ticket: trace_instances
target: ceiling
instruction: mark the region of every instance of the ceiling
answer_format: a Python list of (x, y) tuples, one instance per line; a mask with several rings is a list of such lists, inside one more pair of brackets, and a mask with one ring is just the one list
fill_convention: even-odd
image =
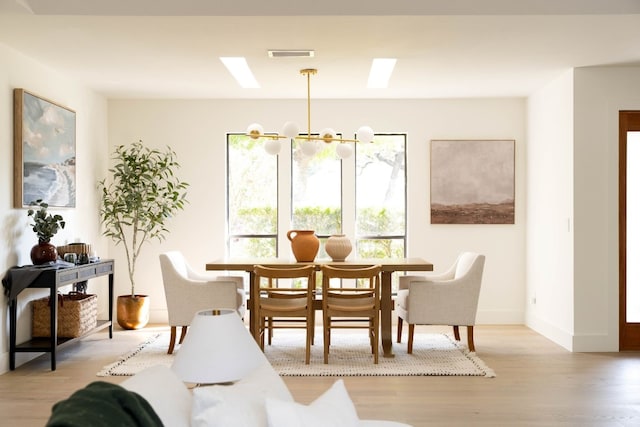
[[(312, 78), (312, 98), (428, 98), (525, 96), (572, 67), (627, 64), (640, 65), (640, 0), (395, 0), (270, 0), (0, 0), (0, 42), (111, 98), (305, 98), (307, 81), (298, 73), (301, 68), (317, 68), (319, 73)], [(257, 89), (241, 89), (220, 61), (219, 56), (245, 56), (261, 87)], [(388, 89), (366, 89), (366, 82), (373, 57), (396, 57), (398, 61)], [(268, 49), (315, 49), (315, 58), (268, 58)]]

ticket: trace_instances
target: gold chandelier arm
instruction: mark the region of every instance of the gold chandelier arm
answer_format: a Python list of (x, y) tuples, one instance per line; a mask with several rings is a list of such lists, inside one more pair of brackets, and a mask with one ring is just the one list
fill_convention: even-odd
[(345, 142), (353, 142), (355, 143), (360, 142), (356, 139), (333, 138), (327, 138), (319, 136), (313, 136), (299, 135), (292, 139), (298, 139), (310, 141), (322, 141), (327, 143), (336, 142), (344, 143)]
[(284, 135), (274, 134), (257, 134), (247, 133), (244, 135), (250, 137), (253, 139), (263, 138), (276, 140), (279, 139), (287, 139), (288, 137)]

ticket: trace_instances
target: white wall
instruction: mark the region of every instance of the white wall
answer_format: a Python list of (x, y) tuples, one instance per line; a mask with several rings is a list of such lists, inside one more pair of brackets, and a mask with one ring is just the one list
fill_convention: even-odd
[[(2, 241), (0, 248), (0, 270), (2, 274), (14, 265), (32, 264), (29, 258), (30, 249), (38, 240), (29, 227), (26, 209), (13, 209), (13, 88), (22, 88), (72, 109), (76, 111), (77, 197), (76, 208), (50, 210), (62, 215), (67, 223), (66, 228), (54, 236), (52, 243), (60, 245), (80, 239), (93, 245), (99, 254), (107, 255), (107, 241), (100, 236), (96, 185), (97, 173), (106, 169), (108, 157), (107, 144), (107, 118), (106, 101), (77, 83), (5, 46), (0, 43), (0, 175), (0, 226)], [(29, 300), (44, 295), (45, 291), (39, 290), (22, 292), (19, 302), (18, 343), (30, 338), (31, 316)], [(8, 314), (6, 297), (2, 296), (0, 311), (0, 373), (8, 370)], [(106, 285), (97, 281), (90, 285), (90, 292), (99, 294), (99, 315), (103, 318), (107, 317), (108, 308), (107, 303)], [(38, 354), (21, 353), (16, 359), (18, 365)]]
[[(352, 133), (362, 124), (368, 124), (378, 132), (406, 132), (408, 136), (408, 255), (423, 257), (433, 262), (437, 271), (449, 267), (460, 250), (474, 250), (488, 255), (478, 315), (478, 323), (522, 324), (524, 320), (525, 284), (525, 156), (527, 143), (525, 137), (525, 99), (457, 99), (453, 100), (312, 100), (312, 129), (332, 126), (337, 132)], [(148, 245), (140, 259), (137, 292), (150, 294), (152, 298), (152, 321), (166, 321), (166, 312), (158, 256), (163, 251), (177, 249), (182, 250), (194, 268), (204, 269), (204, 263), (225, 256), (225, 132), (244, 132), (248, 124), (255, 121), (261, 123), (267, 131), (278, 131), (286, 120), (294, 120), (302, 125), (306, 123), (306, 100), (109, 100), (109, 148), (141, 139), (147, 144), (161, 148), (169, 144), (176, 152), (182, 167), (182, 178), (191, 184), (186, 210), (179, 213), (170, 223), (171, 234), (165, 242)], [(516, 225), (431, 225), (429, 219), (429, 140), (434, 139), (516, 139)], [(120, 248), (113, 247), (109, 250), (120, 266), (116, 279), (117, 293), (126, 293), (128, 286), (124, 270), (124, 258)]]
[(574, 163), (575, 197), (574, 203), (575, 219), (575, 274), (574, 289), (575, 327), (573, 350), (578, 351), (618, 351), (618, 301), (619, 297), (618, 248), (618, 110), (640, 110), (640, 67), (592, 67), (575, 69)]
[(571, 350), (574, 327), (573, 250), (574, 233), (573, 228), (573, 70), (547, 84), (528, 99), (526, 174), (527, 213), (526, 240), (527, 325), (565, 347)]

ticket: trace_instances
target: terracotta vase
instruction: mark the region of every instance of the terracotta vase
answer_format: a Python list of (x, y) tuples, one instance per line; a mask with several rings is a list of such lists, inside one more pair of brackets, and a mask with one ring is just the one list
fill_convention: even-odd
[(287, 238), (291, 241), (291, 245), (294, 256), (298, 262), (310, 262), (314, 261), (319, 249), (320, 244), (318, 239), (315, 235), (313, 230), (291, 230), (287, 232)]
[(330, 236), (325, 244), (325, 249), (326, 253), (330, 256), (333, 261), (344, 261), (349, 254), (350, 254), (352, 250), (352, 246), (350, 241), (346, 235), (342, 234), (336, 234)]
[(150, 297), (146, 295), (122, 295), (117, 297), (117, 322), (123, 329), (132, 330), (144, 328), (149, 321), (150, 305)]
[(39, 265), (47, 263), (47, 262), (56, 261), (57, 257), (57, 251), (56, 246), (48, 242), (40, 242), (32, 247), (30, 254), (31, 261), (35, 265)]

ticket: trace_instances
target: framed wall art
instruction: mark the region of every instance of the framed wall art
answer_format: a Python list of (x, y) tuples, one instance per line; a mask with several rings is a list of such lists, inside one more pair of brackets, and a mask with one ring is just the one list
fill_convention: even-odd
[(515, 224), (515, 140), (431, 140), (431, 224)]
[(40, 199), (54, 207), (75, 207), (76, 199), (76, 116), (75, 111), (17, 87), (14, 91), (14, 204), (17, 208), (29, 206), (30, 202)]

